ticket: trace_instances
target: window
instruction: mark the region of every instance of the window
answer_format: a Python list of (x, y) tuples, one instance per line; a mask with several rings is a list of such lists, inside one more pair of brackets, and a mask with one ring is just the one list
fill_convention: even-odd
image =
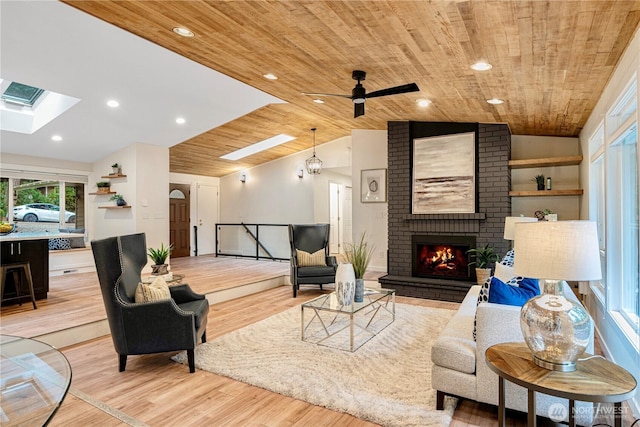
[[(638, 169), (640, 161), (638, 155), (637, 80), (635, 76), (618, 101), (607, 115), (605, 124), (606, 132), (606, 148), (604, 156), (607, 162), (598, 163), (598, 157), (592, 158), (591, 169), (591, 184), (598, 186), (594, 181), (600, 179), (597, 175), (601, 173), (599, 168), (604, 164), (605, 171), (606, 197), (601, 197), (604, 207), (598, 206), (591, 210), (592, 219), (606, 214), (606, 249), (607, 281), (606, 292), (608, 309), (618, 321), (624, 333), (635, 343), (640, 333), (640, 282), (639, 251), (640, 232), (639, 227), (639, 192)], [(602, 196), (595, 193), (595, 200)]]
[(12, 171), (2, 171), (7, 175), (0, 179), (0, 208), (8, 220), (17, 224), (17, 232), (57, 232), (61, 229), (85, 229), (85, 182), (73, 182), (76, 181), (86, 181), (86, 177), (75, 177), (64, 175), (55, 176), (50, 174), (45, 178), (36, 179), (36, 173)]
[(602, 279), (593, 283), (594, 292), (604, 306), (605, 302), (606, 282), (606, 231), (605, 226), (606, 222), (605, 201), (605, 160), (604, 151), (604, 127), (602, 124), (589, 140), (590, 161), (590, 219), (596, 222), (598, 233)]
[(621, 285), (618, 296), (620, 301), (620, 311), (634, 329), (636, 333), (640, 332), (640, 325), (639, 268), (638, 246), (639, 242), (639, 234), (638, 221), (639, 215), (638, 200), (638, 173), (637, 126), (635, 125), (613, 142), (610, 147), (612, 162), (612, 186), (617, 197), (617, 202), (611, 208), (618, 235), (612, 239), (616, 242), (615, 247), (618, 256), (613, 267), (619, 270), (616, 274)]
[(44, 92), (44, 90), (39, 88), (15, 82), (11, 82), (2, 95), (2, 99), (9, 102), (26, 106), (33, 106), (36, 101)]

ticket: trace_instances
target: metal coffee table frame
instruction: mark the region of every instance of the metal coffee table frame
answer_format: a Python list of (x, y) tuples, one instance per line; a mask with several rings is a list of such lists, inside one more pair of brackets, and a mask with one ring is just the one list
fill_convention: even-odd
[[(395, 321), (395, 290), (389, 289), (366, 289), (364, 299), (360, 304), (355, 302), (346, 306), (339, 304), (335, 293), (326, 294), (309, 301), (301, 305), (301, 340), (317, 344), (331, 346), (327, 341), (349, 328), (349, 342), (348, 351), (354, 352), (388, 326)], [(320, 334), (324, 333), (324, 337), (315, 341), (307, 335), (307, 331), (317, 318), (321, 327)], [(381, 311), (390, 315), (391, 319), (387, 324), (378, 325), (378, 329), (372, 329), (373, 322)], [(365, 339), (356, 345), (355, 340), (355, 332), (356, 328), (365, 334)], [(363, 327), (356, 322), (356, 316), (361, 317), (371, 316)], [(309, 309), (313, 311), (313, 315), (309, 321), (305, 323), (305, 314)], [(322, 312), (335, 314), (324, 319), (321, 314)], [(340, 323), (343, 315), (349, 318), (348, 322)], [(345, 348), (335, 347), (345, 350)]]

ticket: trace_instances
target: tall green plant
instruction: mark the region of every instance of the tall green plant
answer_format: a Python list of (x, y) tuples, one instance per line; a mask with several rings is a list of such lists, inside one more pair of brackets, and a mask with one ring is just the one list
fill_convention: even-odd
[(370, 261), (375, 247), (373, 245), (369, 246), (367, 242), (365, 242), (365, 236), (366, 232), (363, 232), (358, 243), (345, 243), (345, 256), (348, 262), (352, 264), (356, 278), (362, 279), (365, 273)]

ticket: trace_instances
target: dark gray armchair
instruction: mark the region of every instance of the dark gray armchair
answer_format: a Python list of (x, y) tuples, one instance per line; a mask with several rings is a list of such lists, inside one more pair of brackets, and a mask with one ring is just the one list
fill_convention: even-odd
[(141, 279), (141, 272), (147, 261), (147, 252), (145, 234), (141, 233), (97, 240), (91, 242), (93, 253), (114, 347), (119, 356), (119, 372), (125, 371), (127, 355), (136, 355), (183, 350), (187, 351), (190, 373), (195, 372), (194, 351), (199, 339), (206, 343), (206, 329), (209, 306), (204, 296), (193, 292), (187, 283), (169, 287), (172, 299), (168, 300), (142, 303), (135, 303), (135, 291)]
[[(320, 290), (324, 284), (335, 283), (335, 277), (337, 266), (337, 262), (335, 256), (329, 256), (329, 246), (330, 224), (303, 225), (289, 224), (289, 236), (291, 248), (291, 257), (290, 261), (291, 265), (290, 279), (293, 285), (293, 297), (296, 298), (300, 285), (313, 284), (320, 285)], [(324, 249), (325, 257), (326, 266), (299, 266), (296, 249), (311, 253)]]

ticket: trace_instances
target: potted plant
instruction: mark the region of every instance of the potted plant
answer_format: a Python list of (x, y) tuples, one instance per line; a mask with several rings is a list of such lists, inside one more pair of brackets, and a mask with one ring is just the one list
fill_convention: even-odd
[(112, 201), (116, 201), (116, 205), (119, 206), (126, 206), (127, 204), (122, 195), (118, 194), (114, 194), (116, 195), (111, 196), (110, 200)]
[(477, 284), (483, 285), (490, 276), (491, 272), (490, 264), (497, 261), (499, 257), (497, 253), (494, 252), (493, 248), (487, 244), (483, 247), (468, 250), (467, 253), (475, 254), (475, 260), (469, 263), (468, 266), (476, 265), (475, 269)]
[(148, 249), (148, 255), (154, 263), (151, 267), (152, 267), (152, 275), (162, 275), (168, 273), (168, 267), (166, 261), (170, 254), (172, 250), (173, 245), (171, 244), (167, 247), (162, 243), (160, 248), (157, 249), (151, 248)]
[(96, 183), (96, 185), (98, 189), (97, 193), (109, 193), (110, 191), (110, 182), (108, 181), (100, 181)]
[(111, 166), (113, 170), (113, 174), (115, 175), (119, 174), (121, 170), (120, 167), (118, 163), (115, 163), (111, 165)]
[(353, 267), (356, 279), (356, 287), (354, 301), (357, 302), (362, 302), (364, 295), (364, 281), (363, 277), (369, 264), (375, 246), (369, 246), (365, 239), (365, 232), (363, 232), (358, 243), (345, 243), (345, 256), (347, 260)]
[(540, 190), (545, 190), (545, 176), (540, 174), (541, 175), (536, 175), (533, 179), (537, 184), (537, 189)]

